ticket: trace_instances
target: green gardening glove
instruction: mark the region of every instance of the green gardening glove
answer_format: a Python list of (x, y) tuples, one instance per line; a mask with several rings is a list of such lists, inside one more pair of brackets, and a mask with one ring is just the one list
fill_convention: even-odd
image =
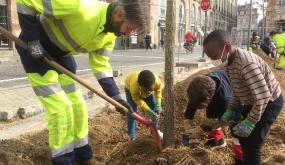
[(162, 111), (161, 103), (159, 102), (157, 102), (155, 108), (154, 107), (154, 112), (158, 114), (159, 116)]
[(150, 109), (146, 110), (147, 113), (150, 117), (153, 122), (157, 121), (159, 117), (159, 115), (152, 110)]
[(251, 133), (255, 127), (255, 125), (251, 122), (248, 120), (246, 119), (242, 121), (233, 128), (233, 134), (240, 137), (248, 137)]
[(225, 113), (223, 115), (221, 119), (223, 122), (228, 122), (234, 118), (235, 116), (235, 112), (230, 109), (227, 109)]

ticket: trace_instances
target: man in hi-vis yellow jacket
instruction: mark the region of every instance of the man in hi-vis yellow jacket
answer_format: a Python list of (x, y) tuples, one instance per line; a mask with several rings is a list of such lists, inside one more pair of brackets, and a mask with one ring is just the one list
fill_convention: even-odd
[(81, 53), (89, 53), (89, 62), (93, 72), (106, 94), (113, 98), (128, 108), (127, 102), (123, 99), (113, 78), (112, 66), (109, 63), (109, 58), (114, 46), (116, 36), (127, 35), (143, 25), (140, 5), (137, 0), (120, 0), (117, 2), (109, 4), (95, 0), (17, 0), (17, 8), (20, 24), (22, 31), (19, 38), (28, 43), (28, 51), (22, 48), (17, 46), (17, 50), (19, 54), (29, 81), (38, 97), (44, 106), (48, 123), (49, 139), (49, 145), (52, 151), (52, 163), (55, 165), (72, 165), (76, 162), (82, 163), (86, 163), (90, 162), (92, 155), (91, 148), (88, 144), (88, 116), (86, 104), (78, 87), (72, 79), (51, 67), (42, 60), (43, 55), (51, 58), (74, 73), (76, 73), (76, 64), (74, 58), (70, 55)]

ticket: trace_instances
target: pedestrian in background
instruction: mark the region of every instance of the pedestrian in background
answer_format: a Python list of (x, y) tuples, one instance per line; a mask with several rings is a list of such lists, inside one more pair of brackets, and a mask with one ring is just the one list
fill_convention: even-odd
[(149, 34), (148, 33), (145, 37), (145, 38), (146, 52), (148, 49), (152, 50), (151, 43), (151, 35)]
[(161, 47), (163, 50), (164, 52), (164, 40), (165, 39), (161, 38), (160, 43)]

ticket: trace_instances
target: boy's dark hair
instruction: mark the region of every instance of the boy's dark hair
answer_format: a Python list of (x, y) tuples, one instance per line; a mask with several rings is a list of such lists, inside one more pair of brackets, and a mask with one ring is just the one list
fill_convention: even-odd
[(142, 4), (141, 6), (140, 0), (119, 0), (118, 2), (114, 2), (115, 5), (120, 6), (124, 9), (125, 13), (125, 15), (126, 19), (133, 22), (137, 24), (139, 29), (142, 30), (141, 28), (143, 28), (146, 23), (144, 21), (144, 15), (142, 11)]
[(147, 70), (144, 70), (140, 72), (138, 76), (138, 84), (143, 87), (149, 87), (153, 84), (155, 83), (155, 77), (153, 73), (151, 71)]
[(265, 38), (264, 39), (264, 43), (269, 44), (270, 44), (270, 39), (271, 38), (267, 37)]
[(205, 38), (204, 42), (203, 40), (203, 45), (205, 45), (211, 42), (215, 42), (221, 45), (222, 46), (227, 42), (231, 42), (231, 38), (230, 34), (226, 31), (222, 30), (216, 30), (212, 32)]
[(204, 75), (202, 75), (194, 78), (193, 79), (190, 83), (187, 90), (187, 94), (189, 99), (189, 103), (194, 105), (195, 106), (196, 106), (207, 100), (207, 98), (211, 98), (214, 96), (216, 89), (216, 84), (214, 80), (208, 76)]
[(272, 37), (276, 34), (276, 31), (270, 31), (269, 36), (273, 36)]

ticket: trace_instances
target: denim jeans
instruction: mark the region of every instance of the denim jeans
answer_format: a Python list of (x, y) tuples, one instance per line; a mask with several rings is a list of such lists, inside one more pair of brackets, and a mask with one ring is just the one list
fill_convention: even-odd
[[(132, 140), (133, 139), (136, 138), (136, 121), (130, 116), (128, 116), (128, 134)], [(133, 112), (137, 112), (137, 106), (135, 102), (133, 100), (131, 96), (131, 95), (130, 91), (126, 88), (125, 87), (126, 99), (128, 103), (129, 103), (131, 107)], [(155, 96), (152, 93), (150, 96), (144, 99), (143, 99), (149, 107), (153, 110), (155, 108), (156, 104)], [(157, 123), (154, 124), (158, 127), (159, 123), (157, 120)]]
[[(283, 105), (283, 99), (282, 95), (275, 100), (276, 101), (270, 102), (269, 102), (261, 118), (256, 124), (254, 129), (250, 135), (249, 137), (243, 138), (245, 137), (240, 137), (238, 138), (243, 149), (244, 155), (244, 164), (247, 165), (259, 165), (261, 161), (261, 149), (264, 143), (266, 136), (269, 131), (271, 126), (276, 119), (277, 117), (280, 113), (282, 109)], [(246, 117), (250, 111), (252, 107), (253, 106), (244, 106), (244, 110), (242, 113), (243, 116)]]

